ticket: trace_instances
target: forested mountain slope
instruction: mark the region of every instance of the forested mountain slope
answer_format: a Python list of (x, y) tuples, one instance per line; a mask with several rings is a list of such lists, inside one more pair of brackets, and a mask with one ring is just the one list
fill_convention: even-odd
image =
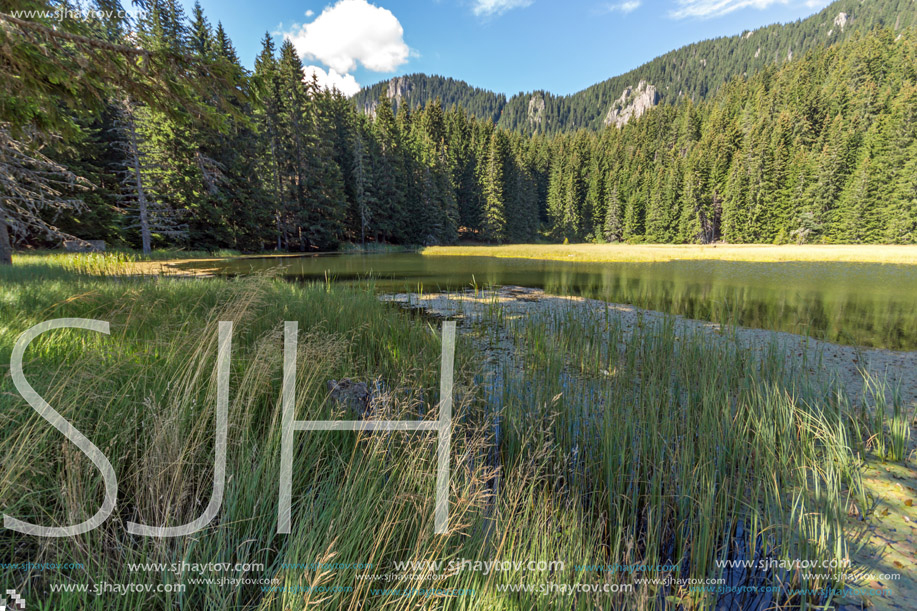
[(474, 87), (463, 81), (435, 75), (431, 76), (417, 73), (384, 81), (362, 90), (353, 99), (359, 109), (370, 114), (376, 107), (381, 96), (385, 96), (391, 100), (396, 111), (403, 99), (412, 108), (420, 108), (439, 98), (444, 106), (449, 107), (455, 105), (467, 113), (481, 119), (490, 119), (497, 123), (507, 104), (507, 99), (505, 95)]
[[(913, 0), (838, 0), (811, 17), (787, 24), (776, 24), (737, 35), (698, 42), (667, 53), (627, 73), (614, 77), (569, 96), (557, 96), (545, 91), (521, 93), (507, 99), (504, 95), (475, 88), (462, 81), (418, 74), (400, 77), (365, 88), (354, 99), (360, 109), (371, 110), (381, 95), (388, 95), (396, 105), (405, 102), (415, 109), (439, 97), (445, 107), (455, 104), (480, 118), (493, 117), (499, 126), (525, 133), (553, 134), (580, 128), (598, 129), (613, 121), (609, 114), (614, 110), (626, 89), (636, 89), (642, 80), (655, 90), (655, 95), (644, 100), (656, 103), (674, 103), (681, 97), (688, 97), (695, 102), (706, 99), (734, 77), (740, 75), (751, 76), (767, 66), (779, 65), (810, 50), (850, 39), (856, 32), (888, 27), (897, 31), (917, 24), (917, 2)], [(626, 98), (623, 105), (629, 104), (631, 100)]]
[(735, 79), (710, 98), (697, 104), (687, 100), (657, 108), (620, 129), (608, 129), (598, 133), (583, 130), (553, 137), (546, 204), (552, 230), (557, 238), (618, 241), (767, 243), (802, 242), (843, 243), (914, 243), (917, 239), (917, 30), (910, 28), (899, 34), (887, 27), (811, 53), (796, 61), (765, 69), (749, 79)]

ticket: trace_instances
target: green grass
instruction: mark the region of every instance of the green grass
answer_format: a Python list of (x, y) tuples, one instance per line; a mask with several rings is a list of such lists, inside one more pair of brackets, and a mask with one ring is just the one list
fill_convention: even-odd
[(123, 258), (133, 261), (155, 261), (181, 259), (211, 258), (215, 257), (222, 258), (243, 255), (240, 251), (230, 249), (206, 250), (191, 250), (175, 248), (161, 249), (155, 249), (145, 255), (140, 250), (124, 248), (111, 248), (102, 253), (74, 253), (58, 250), (23, 250), (15, 253), (20, 259), (37, 258), (50, 262), (63, 261), (69, 258), (82, 258), (88, 256)]
[(906, 264), (912, 265), (917, 264), (917, 246), (871, 245), (715, 245), (645, 245), (611, 244), (516, 244), (500, 246), (437, 246), (425, 248), (421, 253), (431, 256), (481, 256), (587, 262), (658, 262), (676, 260), (712, 260), (767, 262), (796, 261), (823, 261)]
[(145, 255), (137, 251), (125, 250), (113, 250), (103, 253), (70, 253), (58, 251), (23, 251), (13, 255), (14, 267), (3, 270), (6, 279), (20, 279), (37, 275), (45, 279), (50, 277), (91, 276), (102, 277), (140, 275), (158, 275), (171, 272), (167, 263), (179, 260), (237, 257), (240, 253), (233, 251), (221, 251), (213, 253), (200, 251), (157, 250)]
[[(812, 379), (773, 350), (763, 360), (751, 360), (740, 346), (713, 346), (699, 336), (675, 337), (671, 324), (648, 325), (626, 342), (613, 317), (584, 321), (565, 311), (550, 317), (508, 318), (496, 304), (487, 320), (458, 342), (450, 534), (432, 534), (436, 436), (422, 433), (362, 434), (333, 432), (295, 433), (293, 534), (276, 535), (283, 321), (300, 321), (297, 419), (322, 419), (332, 414), (325, 381), (345, 377), (382, 382), (391, 400), (386, 419), (435, 418), (439, 370), (439, 324), (433, 319), (407, 315), (377, 301), (371, 291), (324, 284), (304, 285), (263, 278), (189, 280), (121, 276), (118, 255), (70, 267), (56, 258), (17, 260), (17, 266), (0, 269), (0, 391), (4, 453), (0, 469), (0, 503), (7, 515), (48, 525), (77, 522), (93, 514), (102, 498), (103, 482), (92, 464), (18, 397), (6, 372), (15, 337), (38, 322), (61, 317), (95, 318), (111, 322), (111, 336), (71, 330), (48, 333), (35, 341), (26, 356), (26, 376), (38, 392), (110, 457), (120, 484), (116, 514), (94, 532), (70, 539), (41, 539), (2, 531), (5, 562), (80, 562), (84, 570), (31, 571), (0, 569), (2, 583), (21, 592), (39, 609), (291, 609), (322, 608), (405, 609), (434, 604), (423, 598), (373, 593), (374, 588), (468, 588), (476, 595), (435, 598), (435, 604), (448, 609), (570, 609), (573, 597), (498, 592), (505, 584), (633, 584), (632, 576), (575, 570), (578, 565), (676, 563), (681, 577), (717, 577), (716, 559), (729, 556), (739, 539), (778, 558), (839, 559), (852, 552), (842, 524), (849, 499), (862, 499), (857, 451), (871, 451), (879, 425), (891, 460), (902, 442), (893, 421), (876, 423), (849, 407), (847, 399), (831, 381)], [(196, 536), (160, 540), (127, 535), (125, 521), (176, 526), (200, 515), (212, 490), (217, 321), (234, 321), (227, 486), (220, 514)], [(464, 572), (389, 583), (357, 580), (357, 573), (392, 574), (395, 560), (564, 561), (563, 571)], [(262, 592), (262, 585), (194, 585), (189, 574), (131, 572), (129, 563), (261, 563), (265, 571), (207, 576), (265, 578), (280, 586), (341, 586), (351, 591)], [(52, 594), (51, 585), (58, 584), (183, 583), (184, 593)], [(658, 608), (658, 589), (641, 585), (629, 594), (578, 594), (576, 608)], [(283, 564), (323, 562), (373, 564), (370, 571), (285, 570)], [(668, 591), (688, 608), (709, 606), (714, 598)], [(491, 345), (500, 357), (486, 368), (479, 348)], [(800, 587), (821, 587), (795, 576), (786, 581)], [(877, 384), (872, 401), (884, 401), (884, 389)]]

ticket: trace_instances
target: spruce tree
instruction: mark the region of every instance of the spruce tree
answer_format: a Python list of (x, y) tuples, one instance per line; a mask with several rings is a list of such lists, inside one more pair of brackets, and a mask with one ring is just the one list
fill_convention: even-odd
[(483, 169), (482, 178), (482, 189), (484, 201), (484, 206), (482, 226), (482, 233), (485, 240), (492, 242), (502, 243), (506, 237), (506, 227), (507, 223), (506, 212), (504, 174), (504, 157), (506, 153), (505, 135), (496, 130), (491, 133), (487, 156)]

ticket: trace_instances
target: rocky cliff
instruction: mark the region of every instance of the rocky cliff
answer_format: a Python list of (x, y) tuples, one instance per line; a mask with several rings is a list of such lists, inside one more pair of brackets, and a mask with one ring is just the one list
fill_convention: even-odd
[[(397, 108), (405, 98), (409, 98), (415, 87), (413, 80), (409, 77), (402, 76), (393, 78), (386, 83), (385, 92), (386, 97), (392, 101), (394, 107)], [(366, 114), (375, 118), (375, 112), (378, 102), (378, 98), (365, 100), (362, 105), (358, 106)]]
[(639, 118), (649, 109), (657, 105), (659, 101), (659, 96), (655, 87), (641, 80), (635, 89), (631, 87), (625, 88), (621, 96), (613, 103), (604, 120), (605, 126), (614, 125), (619, 128), (632, 119)]
[(544, 119), (543, 115), (545, 111), (546, 105), (544, 98), (541, 94), (534, 94), (529, 101), (527, 116), (529, 125), (533, 127), (537, 127), (541, 125)]

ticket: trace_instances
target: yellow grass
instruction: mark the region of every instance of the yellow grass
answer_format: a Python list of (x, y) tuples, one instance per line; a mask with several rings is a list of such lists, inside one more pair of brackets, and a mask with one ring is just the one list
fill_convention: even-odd
[(521, 244), (498, 246), (438, 246), (425, 248), (421, 253), (430, 256), (490, 256), (494, 257), (589, 262), (659, 262), (675, 260), (710, 260), (772, 262), (795, 261), (816, 261), (861, 262), (917, 265), (917, 246), (883, 245), (645, 245), (611, 244), (572, 244), (566, 245)]

